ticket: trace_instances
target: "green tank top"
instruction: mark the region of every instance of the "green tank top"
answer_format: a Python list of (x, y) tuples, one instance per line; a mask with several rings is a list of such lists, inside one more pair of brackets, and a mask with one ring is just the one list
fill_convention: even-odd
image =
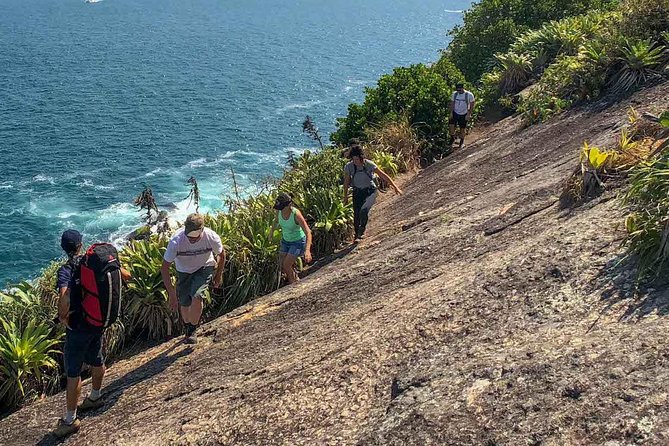
[(282, 232), (282, 238), (287, 242), (294, 242), (300, 240), (306, 236), (303, 230), (300, 225), (295, 222), (296, 209), (293, 207), (291, 214), (287, 220), (283, 220), (282, 211), (278, 211), (278, 219)]

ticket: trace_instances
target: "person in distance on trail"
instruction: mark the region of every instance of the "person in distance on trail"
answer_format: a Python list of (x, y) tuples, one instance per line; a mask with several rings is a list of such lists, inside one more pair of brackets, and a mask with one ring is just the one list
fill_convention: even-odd
[(299, 257), (304, 256), (305, 261), (309, 264), (312, 260), (311, 250), (312, 238), (312, 234), (308, 225), (301, 212), (297, 208), (293, 206), (292, 197), (287, 193), (283, 192), (278, 195), (273, 209), (277, 210), (277, 218), (270, 232), (270, 240), (272, 240), (278, 225), (281, 229), (282, 237), (279, 250), (279, 257), (282, 270), (290, 284), (296, 283), (299, 279), (294, 268), (296, 262)]
[[(194, 213), (187, 217), (184, 228), (178, 230), (171, 239), (166, 250), (161, 270), (162, 279), (169, 297), (169, 304), (173, 311), (180, 311), (184, 324), (185, 343), (196, 344), (197, 340), (196, 331), (199, 324), (203, 308), (203, 294), (211, 281), (214, 289), (220, 289), (222, 283), (226, 257), (220, 236), (212, 230), (204, 226), (204, 216)], [(170, 266), (175, 262), (177, 278), (175, 289), (170, 274)]]
[(465, 135), (468, 122), (471, 118), (475, 104), (475, 96), (469, 91), (465, 90), (464, 84), (458, 82), (456, 89), (451, 98), (450, 111), (451, 109), (451, 120), (449, 124), (450, 141), (452, 145), (455, 141), (456, 125), (458, 128), (458, 135), (460, 138), (459, 146), (461, 149), (464, 145)]
[[(57, 271), (57, 291), (59, 295), (58, 310), (58, 318), (66, 327), (64, 350), (64, 360), (67, 377), (66, 400), (66, 413), (64, 418), (60, 419), (54, 433), (60, 439), (80, 430), (80, 422), (77, 416), (77, 410), (83, 412), (98, 408), (104, 405), (101, 388), (105, 370), (103, 352), (103, 336), (105, 327), (110, 325), (119, 316), (121, 293), (121, 282), (131, 279), (129, 272), (120, 267), (116, 250), (111, 245), (105, 244), (93, 245), (86, 254), (82, 256), (82, 236), (77, 230), (69, 229), (61, 235), (61, 246), (69, 258)], [(87, 258), (98, 255), (105, 259), (103, 278), (109, 280), (102, 291), (87, 289), (98, 287), (89, 285), (91, 276), (95, 282), (96, 269)], [(92, 389), (89, 395), (77, 406), (81, 391), (81, 372), (84, 362), (91, 367)], [(98, 303), (96, 314), (105, 321), (92, 319), (90, 302), (95, 299)], [(100, 299), (104, 294), (109, 304), (106, 310), (100, 306)], [(115, 314), (110, 314), (113, 302)], [(96, 245), (103, 249), (94, 251)]]
[(375, 174), (379, 176), (393, 188), (396, 193), (401, 196), (402, 192), (388, 175), (379, 168), (372, 161), (365, 159), (363, 150), (360, 145), (353, 145), (347, 155), (351, 161), (346, 164), (344, 168), (344, 204), (348, 204), (349, 200), (349, 190), (352, 185), (353, 191), (353, 200), (355, 241), (358, 242), (363, 239), (368, 221), (370, 211), (378, 195), (377, 188), (375, 182)]

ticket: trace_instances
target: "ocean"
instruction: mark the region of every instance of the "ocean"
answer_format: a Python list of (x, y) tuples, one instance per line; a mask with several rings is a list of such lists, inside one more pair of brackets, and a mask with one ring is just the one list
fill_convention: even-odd
[(405, 0), (95, 0), (0, 0), (0, 234), (0, 286), (35, 277), (51, 260), (60, 257), (59, 236), (65, 228), (76, 228), (84, 234), (86, 244), (102, 239), (120, 243), (129, 232), (141, 224), (141, 215), (131, 203), (145, 185), (152, 186), (159, 205), (180, 219), (193, 210), (186, 179), (195, 175), (202, 194), (201, 211), (215, 211), (232, 191), (232, 168), (243, 193), (252, 193), (267, 177), (281, 175), (288, 155), (315, 146), (302, 132), (301, 123), (309, 114), (326, 137), (334, 129), (335, 119), (346, 114), (347, 104), (363, 99), (365, 88), (397, 66), (435, 61), (448, 42), (448, 30), (462, 21), (462, 10), (470, 6), (471, 1)]

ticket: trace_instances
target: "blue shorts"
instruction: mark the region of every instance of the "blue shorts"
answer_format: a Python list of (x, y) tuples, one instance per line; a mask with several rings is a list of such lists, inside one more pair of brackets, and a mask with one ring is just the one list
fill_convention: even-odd
[(99, 367), (103, 365), (104, 361), (102, 350), (102, 333), (90, 332), (79, 330), (73, 330), (67, 329), (66, 332), (64, 348), (64, 360), (66, 373), (68, 378), (76, 378), (80, 376), (84, 362), (92, 367)]
[(294, 242), (289, 242), (282, 239), (280, 244), (279, 253), (293, 255), (291, 256), (300, 257), (305, 253), (306, 249), (306, 237)]

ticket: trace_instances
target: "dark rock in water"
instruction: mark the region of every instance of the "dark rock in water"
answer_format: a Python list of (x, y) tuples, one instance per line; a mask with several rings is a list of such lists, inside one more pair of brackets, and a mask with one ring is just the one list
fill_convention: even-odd
[(175, 203), (171, 202), (164, 204), (160, 204), (157, 206), (161, 209), (164, 209), (169, 211), (173, 211), (177, 209), (177, 205)]
[(126, 237), (128, 241), (139, 240), (143, 240), (147, 239), (153, 234), (152, 227), (148, 225), (144, 225), (137, 229), (132, 232)]

